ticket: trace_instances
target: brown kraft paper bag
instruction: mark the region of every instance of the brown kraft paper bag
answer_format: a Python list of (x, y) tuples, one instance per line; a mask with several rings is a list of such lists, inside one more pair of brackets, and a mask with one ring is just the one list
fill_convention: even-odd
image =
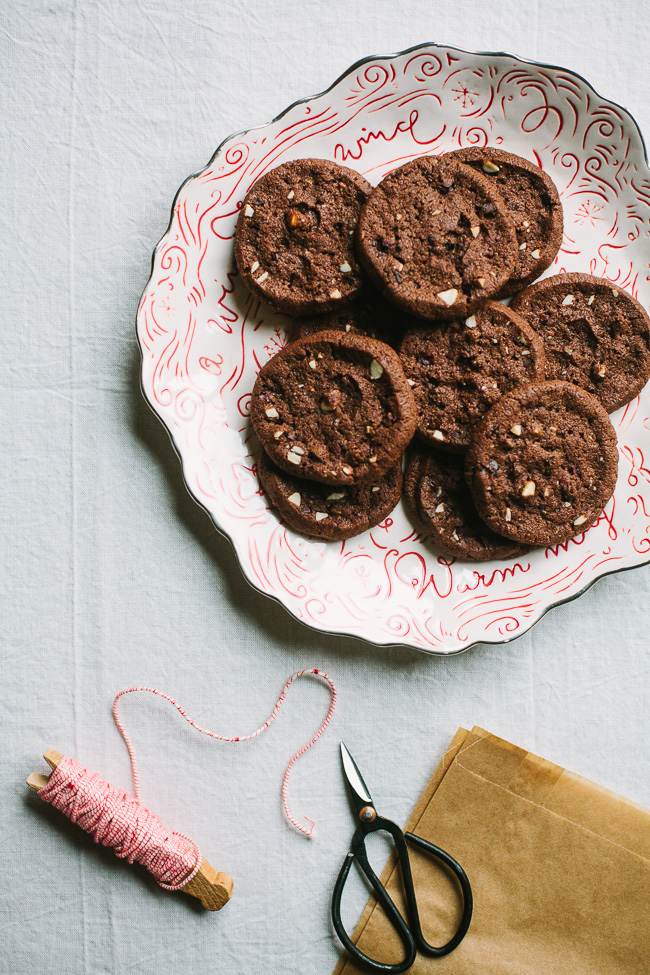
[[(409, 972), (435, 975), (650, 975), (650, 811), (476, 727), (471, 732), (460, 728), (419, 800), (406, 828), (446, 850), (460, 862), (470, 878), (474, 896), (474, 913), (466, 938), (453, 953), (438, 960), (419, 954)], [(445, 944), (458, 926), (462, 907), (457, 885), (429, 856), (409, 847), (423, 934), (431, 944)], [(376, 901), (370, 898), (352, 939), (367, 956), (394, 965), (404, 957), (402, 945)], [(405, 913), (399, 868), (391, 857), (381, 877), (396, 905)], [(333, 975), (361, 975), (367, 971), (344, 954)]]

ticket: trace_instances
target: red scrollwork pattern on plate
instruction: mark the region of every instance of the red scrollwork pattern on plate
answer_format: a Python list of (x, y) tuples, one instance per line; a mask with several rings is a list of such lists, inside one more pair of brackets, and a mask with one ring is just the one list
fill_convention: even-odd
[(605, 277), (633, 293), (647, 308), (650, 297), (650, 175), (637, 127), (627, 112), (596, 94), (585, 81), (565, 70), (527, 63), (507, 55), (474, 55), (434, 45), (391, 57), (372, 59), (354, 68), (326, 93), (293, 106), (276, 121), (225, 141), (205, 169), (182, 186), (174, 203), (170, 226), (156, 249), (152, 273), (138, 310), (138, 335), (142, 353), (142, 386), (150, 403), (168, 427), (180, 455), (188, 487), (232, 541), (247, 579), (260, 590), (276, 598), (297, 617), (317, 629), (355, 635), (380, 644), (404, 644), (435, 653), (451, 653), (479, 641), (504, 642), (526, 631), (550, 606), (576, 595), (601, 575), (650, 560), (650, 399), (647, 391), (612, 417), (619, 437), (620, 469), (616, 494), (594, 527), (564, 545), (537, 550), (524, 559), (477, 565), (445, 558), (414, 531), (401, 505), (374, 530), (340, 544), (305, 540), (283, 527), (267, 503), (255, 476), (255, 447), (248, 420), (250, 393), (258, 369), (287, 342), (288, 321), (245, 292), (234, 264), (232, 238), (242, 199), (257, 177), (285, 160), (310, 156), (331, 158), (359, 170), (373, 183), (410, 158), (468, 145), (494, 145), (508, 148), (550, 171), (560, 190), (565, 211), (565, 231), (561, 252), (548, 273), (576, 269)]

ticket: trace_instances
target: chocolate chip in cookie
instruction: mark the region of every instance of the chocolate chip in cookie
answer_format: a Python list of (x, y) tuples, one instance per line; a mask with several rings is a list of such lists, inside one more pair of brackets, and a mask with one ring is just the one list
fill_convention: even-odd
[(596, 397), (608, 412), (613, 412), (638, 395), (650, 377), (650, 319), (641, 304), (619, 286), (603, 279), (580, 273), (570, 273), (549, 277), (529, 287), (513, 298), (511, 308), (521, 315), (539, 335), (544, 343), (547, 365), (547, 378), (565, 380), (580, 386)]
[(412, 160), (388, 175), (372, 192), (362, 210), (357, 229), (357, 244), (361, 262), (375, 285), (397, 305), (418, 316), (433, 319), (466, 317), (503, 287), (515, 266), (518, 246), (514, 226), (505, 203), (486, 176), (450, 158), (425, 156)]
[(553, 261), (561, 247), (563, 231), (563, 211), (558, 191), (550, 176), (546, 172), (522, 157), (489, 146), (464, 148), (447, 154), (448, 158), (456, 159), (480, 173), (493, 183), (505, 202), (516, 230), (518, 249), (516, 262), (509, 281), (498, 291), (501, 297), (512, 294), (534, 281)]

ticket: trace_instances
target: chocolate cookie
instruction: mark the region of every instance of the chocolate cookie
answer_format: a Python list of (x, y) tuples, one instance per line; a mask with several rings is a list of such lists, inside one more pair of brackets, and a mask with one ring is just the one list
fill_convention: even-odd
[(419, 436), (433, 446), (456, 453), (463, 453), (469, 445), (474, 427), (487, 411), (502, 395), (523, 384), (544, 380), (544, 350), (542, 341), (520, 316), (499, 302), (489, 302), (466, 319), (414, 328), (406, 333), (399, 347), (399, 353), (405, 373), (412, 385), (417, 407)]
[(607, 414), (596, 398), (578, 387), (566, 382), (552, 381), (521, 387), (501, 398), (478, 426), (466, 458), (465, 472), (476, 507), (481, 517), (495, 531), (511, 539), (532, 545), (555, 545), (585, 531), (595, 522), (614, 491), (617, 473), (616, 435)]
[(514, 297), (511, 307), (524, 317), (542, 338), (545, 348), (548, 378), (565, 380), (580, 386), (597, 397), (608, 412), (614, 411), (638, 395), (650, 377), (650, 319), (641, 305), (625, 291), (606, 280), (579, 273), (570, 273), (550, 277), (533, 285)]
[(365, 335), (392, 344), (401, 335), (411, 322), (411, 318), (375, 291), (367, 288), (362, 297), (356, 300), (350, 305), (322, 315), (305, 316), (294, 319), (292, 326), (292, 339), (305, 338), (324, 330), (342, 331)]
[(519, 249), (515, 266), (509, 281), (500, 289), (499, 296), (512, 294), (534, 281), (554, 260), (562, 243), (563, 227), (563, 212), (557, 188), (548, 174), (522, 157), (489, 147), (470, 147), (450, 152), (448, 156), (461, 162), (486, 176), (504, 199), (515, 227)]
[(285, 163), (267, 173), (256, 182), (245, 197), (238, 218), (235, 237), (235, 255), (238, 268), (246, 287), (254, 294), (277, 309), (292, 315), (325, 311), (349, 303), (361, 292), (362, 282), (359, 265), (355, 254), (353, 238), (361, 207), (371, 189), (370, 184), (355, 171), (326, 160), (306, 159)]
[(257, 468), (260, 481), (270, 501), (277, 510), (283, 522), (290, 528), (307, 536), (339, 540), (352, 537), (378, 524), (388, 516), (400, 499), (402, 488), (402, 476), (401, 461), (394, 465), (382, 476), (361, 485), (335, 487), (298, 478), (282, 471), (262, 452)]
[(464, 475), (462, 459), (443, 455), (419, 446), (409, 452), (404, 481), (404, 498), (416, 522), (442, 551), (457, 558), (475, 561), (498, 559), (525, 554), (528, 549), (517, 543), (497, 535), (481, 520), (474, 506)]
[(288, 345), (261, 369), (254, 386), (250, 407), (251, 421), (264, 449), (280, 468), (298, 477), (335, 485), (360, 483), (376, 479), (396, 463), (414, 433), (416, 424), (414, 399), (397, 354), (387, 345), (374, 339), (352, 333), (326, 331)]
[(434, 319), (466, 316), (501, 289), (509, 278), (518, 256), (515, 230), (504, 201), (485, 176), (448, 157), (427, 157), (412, 160), (391, 173), (373, 190), (363, 208), (357, 228), (357, 246), (361, 261), (375, 285), (399, 306), (416, 315)]

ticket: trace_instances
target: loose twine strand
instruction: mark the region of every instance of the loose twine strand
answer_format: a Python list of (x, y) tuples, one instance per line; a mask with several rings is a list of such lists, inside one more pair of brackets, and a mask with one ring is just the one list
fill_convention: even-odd
[(123, 695), (143, 691), (154, 694), (173, 704), (179, 712), (197, 731), (222, 741), (237, 742), (250, 740), (265, 731), (275, 719), (293, 682), (302, 676), (316, 676), (329, 685), (331, 696), (330, 704), (325, 720), (312, 739), (293, 755), (285, 771), (281, 791), (284, 810), (289, 822), (304, 835), (312, 836), (314, 821), (304, 817), (310, 826), (306, 827), (294, 818), (289, 808), (287, 796), (290, 773), (297, 759), (311, 748), (326, 730), (335, 709), (337, 693), (334, 683), (326, 673), (317, 669), (305, 669), (291, 676), (287, 681), (268, 719), (251, 734), (236, 736), (223, 735), (203, 728), (190, 718), (180, 704), (169, 695), (150, 687), (132, 687), (118, 693), (113, 704), (113, 716), (128, 750), (132, 770), (135, 798), (105, 782), (73, 759), (64, 756), (50, 777), (47, 785), (39, 791), (39, 796), (66, 815), (69, 819), (91, 834), (96, 842), (114, 848), (116, 856), (141, 863), (150, 871), (161, 886), (170, 890), (181, 889), (196, 876), (201, 866), (202, 856), (196, 844), (184, 834), (167, 829), (153, 813), (141, 804), (139, 774), (133, 746), (118, 712), (118, 701)]
[(127, 748), (130, 759), (136, 800), (140, 801), (140, 779), (136, 760), (132, 743), (118, 712), (118, 700), (126, 694), (142, 691), (152, 693), (170, 702), (193, 728), (212, 738), (227, 742), (240, 742), (250, 740), (264, 732), (276, 718), (281, 708), (289, 688), (294, 681), (304, 676), (315, 676), (329, 685), (331, 695), (329, 708), (324, 721), (312, 739), (293, 755), (288, 764), (283, 779), (281, 794), (284, 811), (289, 822), (299, 831), (308, 837), (312, 835), (314, 824), (308, 817), (303, 817), (311, 826), (306, 827), (295, 819), (290, 810), (287, 797), (290, 774), (296, 761), (317, 742), (330, 723), (336, 705), (337, 691), (332, 679), (324, 672), (315, 668), (302, 670), (292, 675), (287, 681), (268, 719), (254, 731), (246, 735), (233, 736), (220, 734), (201, 727), (191, 718), (174, 698), (154, 688), (142, 686), (125, 689), (116, 695), (113, 705), (113, 717)]

